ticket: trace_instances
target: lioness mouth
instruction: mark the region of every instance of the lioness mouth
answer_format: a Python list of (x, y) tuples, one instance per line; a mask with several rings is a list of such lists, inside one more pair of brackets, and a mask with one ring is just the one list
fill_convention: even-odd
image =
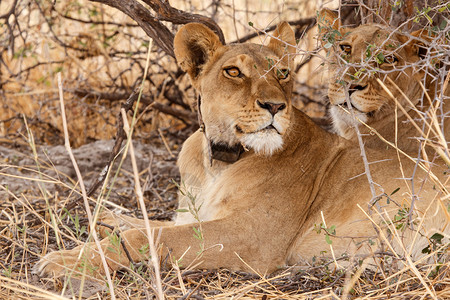
[(272, 125), (274, 124), (271, 124), (261, 129), (251, 132), (244, 132), (237, 124), (235, 127), (237, 132), (241, 133), (242, 134), (251, 134), (259, 132), (269, 131), (270, 130), (274, 130), (279, 134), (280, 134), (277, 129)]
[[(365, 112), (360, 110), (353, 105), (352, 104), (352, 108), (356, 111), (360, 113), (365, 114), (369, 117), (370, 117), (374, 116), (375, 110), (373, 111)], [(337, 106), (341, 107), (346, 110), (349, 110), (349, 108), (346, 100), (345, 102), (338, 105)]]
[(265, 131), (274, 130), (278, 133), (279, 133), (277, 129), (271, 124), (269, 125), (264, 128), (258, 131)]
[(350, 96), (353, 92), (360, 91), (366, 89), (367, 85), (364, 85), (366, 86), (351, 84), (349, 88), (349, 92)]

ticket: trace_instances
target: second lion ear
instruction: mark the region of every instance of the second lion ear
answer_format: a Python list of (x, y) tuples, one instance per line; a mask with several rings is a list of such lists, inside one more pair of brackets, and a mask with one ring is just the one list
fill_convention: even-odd
[(210, 29), (203, 24), (195, 23), (190, 23), (180, 28), (174, 39), (174, 50), (177, 61), (182, 70), (188, 73), (195, 88), (196, 87), (199, 74), (200, 74), (205, 63), (213, 56), (217, 49), (223, 46), (218, 36)]
[(319, 39), (322, 44), (326, 49), (331, 48), (324, 46), (328, 43), (333, 43), (335, 38), (334, 36), (336, 32), (340, 33), (341, 23), (338, 14), (331, 10), (326, 8), (325, 8), (318, 12), (317, 19), (318, 29), (319, 35)]

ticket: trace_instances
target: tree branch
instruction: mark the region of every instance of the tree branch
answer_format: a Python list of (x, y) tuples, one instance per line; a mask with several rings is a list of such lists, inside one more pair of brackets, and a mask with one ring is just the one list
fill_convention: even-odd
[(225, 44), (223, 33), (220, 27), (210, 18), (197, 14), (193, 14), (176, 9), (171, 6), (168, 1), (152, 0), (143, 0), (154, 11), (154, 15), (144, 6), (135, 0), (129, 0), (125, 1), (119, 0), (91, 0), (89, 1), (105, 4), (121, 11), (137, 22), (138, 25), (144, 30), (147, 35), (153, 39), (156, 45), (169, 55), (174, 57), (173, 43), (174, 35), (161, 21), (167, 21), (176, 24), (185, 24), (193, 22), (201, 23), (212, 29), (219, 37), (221, 41)]

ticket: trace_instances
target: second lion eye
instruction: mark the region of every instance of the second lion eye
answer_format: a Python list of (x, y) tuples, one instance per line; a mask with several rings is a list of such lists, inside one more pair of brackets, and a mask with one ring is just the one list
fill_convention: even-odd
[(389, 55), (384, 57), (384, 62), (388, 64), (396, 64), (394, 63), (398, 62), (397, 56), (396, 58), (394, 55)]
[(240, 71), (237, 67), (232, 67), (224, 69), (225, 72), (228, 76), (233, 77), (242, 77), (242, 73)]
[(342, 44), (341, 46), (340, 44), (340, 48), (346, 55), (350, 55), (351, 53), (352, 47), (349, 45)]
[(277, 75), (278, 79), (283, 80), (288, 78), (289, 76), (289, 69), (277, 69)]

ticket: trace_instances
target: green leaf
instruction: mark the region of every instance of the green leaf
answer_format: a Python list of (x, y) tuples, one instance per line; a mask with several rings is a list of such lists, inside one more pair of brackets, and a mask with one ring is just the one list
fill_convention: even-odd
[(332, 241), (329, 235), (327, 234), (325, 237), (325, 241), (326, 239), (327, 244), (331, 245), (332, 243)]
[(423, 248), (421, 252), (424, 254), (430, 254), (431, 253), (431, 249), (429, 245), (427, 247)]
[(445, 237), (443, 235), (439, 233), (437, 233), (433, 234), (430, 238), (430, 239), (434, 240), (438, 243), (442, 243), (442, 239)]
[(375, 59), (378, 64), (380, 64), (384, 63), (385, 58), (384, 54), (380, 52), (380, 53), (377, 54)]
[(400, 187), (396, 188), (390, 195), (391, 196), (396, 193), (400, 190)]
[(336, 227), (337, 226), (333, 225), (329, 228), (328, 232), (333, 235), (337, 234), (336, 233)]
[(195, 231), (194, 237), (199, 240), (202, 240), (202, 235), (200, 231), (195, 227), (193, 227), (194, 233)]
[(140, 254), (144, 254), (148, 252), (149, 248), (149, 244), (147, 244), (145, 245), (138, 249), (138, 250)]
[(328, 49), (332, 47), (334, 45), (332, 43), (328, 42), (324, 45), (325, 50), (326, 49)]
[(253, 25), (253, 22), (248, 22), (248, 25), (252, 27), (253, 27), (254, 23)]
[(187, 209), (176, 209), (176, 212), (182, 213), (189, 212), (189, 210)]
[(107, 247), (107, 250), (113, 253), (117, 253), (117, 250), (116, 249), (111, 247)]

